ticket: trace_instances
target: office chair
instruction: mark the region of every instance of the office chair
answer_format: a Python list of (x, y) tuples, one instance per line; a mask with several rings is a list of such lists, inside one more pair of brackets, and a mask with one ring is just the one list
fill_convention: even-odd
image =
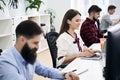
[(0, 49), (0, 56), (2, 52), (2, 49)]
[(57, 32), (51, 32), (47, 33), (45, 37), (47, 40), (48, 45), (50, 50), (51, 58), (52, 56), (53, 66), (55, 68), (63, 68), (67, 66), (66, 64), (60, 65), (61, 66), (56, 66), (56, 62), (57, 54), (57, 50), (56, 41), (59, 35)]
[(57, 32), (51, 32), (47, 33), (45, 37), (47, 40), (50, 51), (50, 52), (52, 59), (53, 63), (53, 67), (56, 68), (56, 62), (57, 54), (57, 50), (56, 41), (59, 35)]

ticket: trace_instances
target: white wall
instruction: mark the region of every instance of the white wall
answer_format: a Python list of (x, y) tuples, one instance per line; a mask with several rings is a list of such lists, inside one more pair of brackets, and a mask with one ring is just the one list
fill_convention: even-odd
[(42, 0), (44, 3), (41, 4), (40, 9), (40, 13), (43, 14), (44, 14), (44, 10), (47, 9), (48, 4), (47, 1), (48, 0)]
[(109, 3), (109, 0), (77, 0), (76, 5), (77, 5), (76, 9), (79, 11), (81, 11), (79, 12), (83, 15), (81, 16), (86, 18), (88, 15), (88, 10), (91, 5), (97, 5), (102, 9), (101, 16), (104, 14), (106, 14), (107, 10), (108, 9), (106, 9)]
[[(87, 2), (86, 1), (82, 0), (43, 0), (47, 6), (43, 7), (47, 9), (48, 8), (53, 8), (51, 9), (55, 10), (56, 14), (56, 18), (54, 22), (54, 25), (57, 31), (58, 32), (59, 32), (62, 20), (65, 13), (68, 9), (73, 8), (79, 10), (82, 15), (82, 17), (85, 16), (89, 15), (88, 14), (87, 10), (88, 10), (89, 7), (93, 4), (100, 5), (98, 6), (102, 8), (101, 16), (106, 13), (108, 5), (111, 4), (112, 4), (116, 5), (117, 9), (116, 8), (116, 13), (113, 15), (118, 16), (119, 15), (120, 9), (120, 4), (119, 6), (120, 0), (102, 0), (98, 1), (100, 0), (96, 0), (90, 1), (92, 0), (87, 0)], [(86, 5), (86, 3), (87, 3), (89, 5)]]
[(55, 10), (56, 14), (56, 17), (54, 23), (55, 27), (57, 32), (59, 32), (62, 20), (64, 15), (67, 10), (71, 8), (71, 0), (46, 0), (47, 2), (47, 7), (49, 8), (53, 8), (51, 9)]

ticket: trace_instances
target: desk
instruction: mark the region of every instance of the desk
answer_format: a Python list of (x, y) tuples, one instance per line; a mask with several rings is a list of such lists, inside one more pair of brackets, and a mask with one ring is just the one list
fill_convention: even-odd
[[(88, 69), (88, 71), (80, 75), (79, 74), (80, 80), (104, 80), (103, 73), (102, 69), (103, 71), (103, 67), (101, 63), (103, 62), (101, 60), (97, 61), (99, 60), (95, 61), (97, 60), (86, 60), (78, 58), (76, 58), (76, 59), (72, 61), (69, 65), (62, 70), (62, 72), (67, 72), (71, 71), (75, 69), (77, 69), (77, 71), (75, 71), (76, 74), (85, 70)], [(99, 48), (100, 50), (100, 44), (93, 44), (90, 48), (94, 49), (98, 49)]]

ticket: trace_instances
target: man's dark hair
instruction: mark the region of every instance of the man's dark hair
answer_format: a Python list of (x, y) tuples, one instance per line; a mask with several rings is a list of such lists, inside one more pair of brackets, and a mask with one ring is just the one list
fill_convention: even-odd
[(26, 21), (21, 22), (17, 27), (15, 31), (16, 33), (16, 38), (20, 37), (18, 36), (23, 36), (29, 39), (34, 37), (34, 36), (42, 34), (43, 32), (39, 25), (36, 23), (30, 20), (26, 20)]
[(116, 6), (112, 5), (109, 5), (108, 7), (108, 11), (114, 9), (116, 9)]
[(88, 10), (89, 15), (91, 12), (98, 12), (102, 11), (102, 9), (96, 5), (92, 5)]

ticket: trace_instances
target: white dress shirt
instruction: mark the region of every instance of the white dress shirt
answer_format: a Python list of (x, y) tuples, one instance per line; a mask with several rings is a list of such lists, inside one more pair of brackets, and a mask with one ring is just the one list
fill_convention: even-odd
[[(57, 46), (58, 50), (57, 57), (57, 66), (61, 65), (64, 61), (65, 57), (71, 55), (76, 54), (82, 51), (79, 51), (77, 43), (74, 43), (75, 39), (76, 38), (74, 38), (69, 34), (66, 32), (65, 32), (61, 34), (57, 40)], [(81, 37), (77, 35), (77, 36), (79, 39), (79, 41), (81, 48), (83, 47), (83, 43), (80, 38)]]

